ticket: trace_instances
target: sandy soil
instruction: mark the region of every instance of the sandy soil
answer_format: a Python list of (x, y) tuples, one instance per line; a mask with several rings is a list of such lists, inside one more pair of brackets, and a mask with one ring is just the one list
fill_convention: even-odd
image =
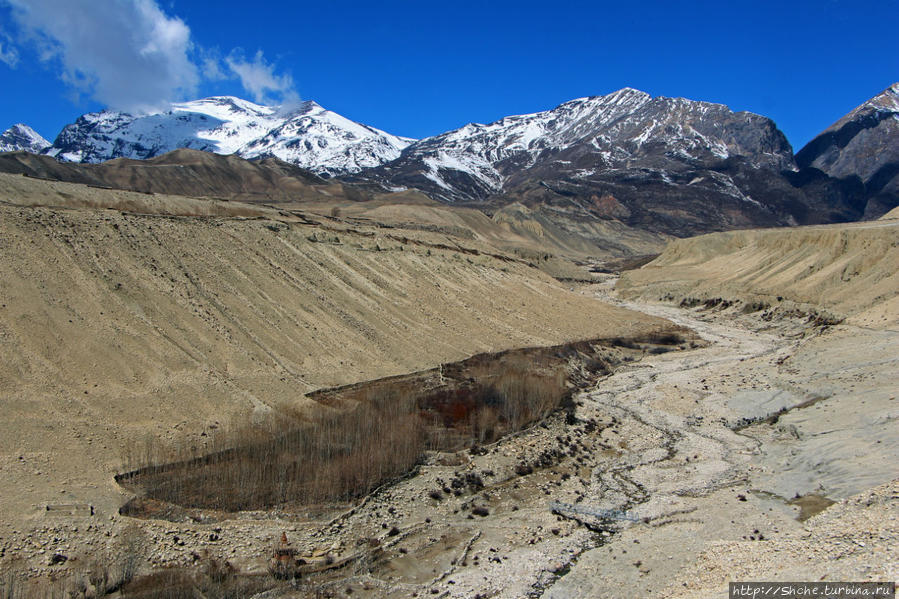
[(620, 292), (629, 298), (659, 299), (665, 297), (681, 299), (687, 297), (703, 299), (718, 297), (760, 303), (785, 310), (797, 309), (826, 311), (856, 326), (899, 329), (899, 274), (896, 269), (899, 259), (899, 221), (892, 219), (837, 225), (716, 233), (672, 242), (658, 258), (642, 268), (626, 273), (619, 285)]
[[(157, 566), (186, 565), (205, 551), (232, 562), (243, 572), (263, 572), (269, 552), (283, 531), (305, 559), (346, 564), (332, 573), (304, 579), (297, 590), (281, 589), (281, 596), (304, 596), (317, 590), (357, 597), (409, 597), (414, 593), (447, 597), (545, 597), (719, 596), (729, 580), (768, 579), (890, 580), (896, 578), (899, 502), (896, 486), (899, 440), (894, 374), (899, 351), (897, 335), (842, 326), (817, 329), (798, 319), (764, 320), (734, 309), (722, 311), (626, 303), (632, 307), (690, 326), (710, 343), (708, 347), (648, 356), (602, 381), (595, 390), (578, 397), (578, 423), (569, 426), (561, 417), (490, 446), (486, 455), (456, 454), (434, 456), (415, 476), (374, 493), (363, 504), (337, 516), (331, 509), (319, 514), (249, 513), (205, 524), (46, 514), (33, 521), (28, 536), (14, 535), (4, 548), (38, 564), (51, 552), (64, 551), (86, 563), (93, 548), (109, 553), (135, 535), (147, 561)], [(791, 501), (795, 495), (813, 494), (838, 502), (817, 516), (800, 522), (801, 506)], [(485, 485), (480, 489), (463, 486), (460, 496), (440, 490), (465, 474), (479, 474)], [(524, 475), (516, 469), (557, 447), (567, 453)], [(614, 300), (607, 285), (583, 289), (584, 296)], [(884, 353), (872, 361), (871, 345)], [(764, 419), (785, 409), (774, 423)]]
[[(669, 328), (667, 321), (602, 304), (573, 292), (519, 258), (504, 255), (488, 245), (427, 231), (399, 231), (254, 207), (254, 218), (174, 216), (209, 201), (148, 196), (158, 207), (140, 203), (142, 194), (89, 188), (73, 200), (75, 206), (136, 202), (155, 214), (124, 213), (116, 210), (54, 208), (0, 204), (0, 486), (0, 565), (21, 559), (34, 564), (45, 564), (44, 554), (25, 551), (25, 544), (48, 542), (36, 530), (57, 515), (46, 508), (89, 512), (106, 522), (129, 497), (112, 479), (121, 468), (123, 450), (148, 436), (201, 445), (211, 430), (226, 425), (230, 419), (284, 405), (302, 405), (307, 391), (429, 368), (479, 353), (598, 337), (625, 336)], [(65, 185), (28, 181), (30, 192), (16, 201), (32, 204), (67, 202)]]
[[(554, 597), (628, 597), (635, 588), (646, 595), (703, 597), (724, 595), (730, 580), (893, 580), (899, 573), (899, 555), (894, 548), (899, 528), (899, 497), (895, 494), (899, 448), (895, 373), (899, 334), (840, 326), (812, 333), (796, 321), (767, 322), (732, 309), (723, 313), (643, 304), (642, 309), (691, 326), (714, 344), (709, 348), (655, 358), (653, 368), (617, 374), (590, 396), (645, 419), (670, 425), (684, 451), (667, 470), (644, 466), (639, 482), (653, 494), (647, 504), (679, 512), (656, 528), (632, 524), (605, 546), (586, 553), (548, 595)], [(794, 496), (814, 493), (843, 503), (810, 520), (798, 523), (799, 508), (788, 503)], [(772, 424), (763, 421), (735, 431), (743, 418), (759, 420), (784, 408), (789, 409)], [(623, 379), (619, 386), (607, 389), (614, 379)], [(632, 568), (620, 567), (625, 558)]]
[[(782, 232), (732, 233), (676, 242), (659, 261), (624, 277), (624, 300), (611, 291), (616, 279), (577, 289), (560, 285), (537, 270), (474, 239), (466, 243), (438, 231), (397, 232), (294, 213), (250, 219), (173, 217), (0, 205), (0, 384), (4, 419), (0, 426), (0, 568), (41, 576), (73, 577), (96, 560), (115, 564), (134, 554), (144, 568), (196, 567), (210, 556), (229, 561), (242, 576), (261, 575), (282, 532), (304, 559), (324, 572), (272, 590), (266, 596), (306, 596), (322, 590), (336, 597), (526, 597), (722, 596), (729, 580), (764, 579), (895, 580), (899, 574), (898, 405), (894, 222), (800, 229), (793, 238)], [(382, 488), (355, 505), (312, 506), (305, 512), (270, 511), (212, 515), (201, 521), (138, 520), (115, 513), (129, 495), (112, 481), (123, 444), (144, 434), (196, 440), (232, 415), (298, 401), (311, 389), (426, 368), (481, 351), (666, 329), (672, 323), (692, 328), (708, 346), (641, 357), (577, 397), (574, 423), (560, 415), (479, 451), (431, 455), (413, 476)], [(679, 307), (682, 298), (730, 296), (741, 302), (730, 307)], [(831, 310), (847, 320), (825, 328), (809, 321), (803, 307)], [(743, 308), (763, 297), (769, 308)], [(68, 561), (50, 565), (57, 553)]]

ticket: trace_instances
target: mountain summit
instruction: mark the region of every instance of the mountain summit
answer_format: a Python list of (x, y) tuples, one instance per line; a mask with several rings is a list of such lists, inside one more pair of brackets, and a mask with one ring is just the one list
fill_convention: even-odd
[(290, 110), (260, 105), (230, 96), (220, 96), (176, 104), (164, 112), (139, 116), (113, 111), (86, 114), (64, 128), (46, 153), (65, 161), (96, 163), (115, 158), (148, 159), (183, 147), (222, 154), (237, 154), (244, 157), (274, 156), (320, 174), (350, 173), (394, 159), (411, 141), (349, 120), (308, 100)]
[(863, 185), (864, 217), (877, 218), (899, 204), (899, 83), (895, 83), (881, 93), (857, 107), (821, 133), (796, 154), (796, 160), (799, 166), (806, 169), (817, 169), (832, 177), (847, 180), (856, 179)]
[[(611, 94), (572, 100), (548, 111), (507, 117), (486, 125), (476, 123), (410, 144), (397, 159), (354, 176), (389, 186), (415, 187), (444, 202), (475, 205), (489, 213), (519, 203), (570, 222), (610, 220), (641, 229), (678, 236), (738, 228), (816, 223), (849, 218), (805, 193), (791, 178), (797, 169), (789, 142), (771, 119), (751, 113), (732, 111), (724, 105), (679, 98), (656, 97), (627, 87)], [(817, 191), (830, 200), (829, 182), (816, 180)]]
[(163, 112), (138, 116), (110, 110), (85, 115), (64, 129), (48, 149), (19, 126), (16, 134), (7, 131), (9, 149), (30, 149), (70, 162), (96, 163), (115, 158), (149, 159), (182, 148), (250, 158), (275, 157), (315, 173), (394, 190), (415, 187), (440, 202), (473, 206), (493, 217), (514, 222), (526, 217), (565, 231), (622, 226), (663, 235), (686, 236), (719, 230), (832, 222), (878, 216), (899, 202), (899, 98), (899, 85), (894, 85), (831, 126), (795, 156), (788, 141), (772, 120), (753, 113), (732, 111), (725, 105), (679, 98), (655, 97), (633, 88), (568, 101), (551, 110), (507, 117), (488, 124), (471, 123), (452, 131), (417, 141), (395, 136), (340, 116), (309, 100), (291, 107), (268, 107), (225, 95), (176, 104)]
[(49, 142), (36, 132), (29, 126), (19, 123), (14, 125), (5, 131), (0, 137), (0, 152), (25, 151), (33, 153), (40, 153), (52, 145)]
[(552, 171), (573, 180), (587, 180), (604, 171), (644, 167), (657, 170), (679, 170), (719, 162), (733, 156), (744, 157), (752, 166), (779, 169), (793, 168), (792, 151), (785, 137), (769, 119), (747, 112), (733, 113), (726, 106), (677, 98), (653, 98), (642, 91), (626, 88), (607, 95), (576, 99), (544, 112), (507, 117), (486, 125), (472, 123), (456, 130), (416, 142), (406, 149), (401, 157), (379, 171), (380, 176), (396, 184), (418, 187), (446, 201), (483, 201), (510, 188), (527, 176), (522, 173)]

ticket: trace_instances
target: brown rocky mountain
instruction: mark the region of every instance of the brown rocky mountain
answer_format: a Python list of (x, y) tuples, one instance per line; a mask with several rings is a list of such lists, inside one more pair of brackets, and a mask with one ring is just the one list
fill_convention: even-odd
[[(338, 175), (329, 179), (263, 153), (248, 161), (235, 156), (181, 149), (145, 160), (119, 158), (96, 164), (77, 165), (22, 153), (0, 154), (0, 171), (127, 190), (285, 204), (294, 202), (349, 203), (387, 198), (388, 202), (422, 205), (438, 203), (477, 210), (509, 231), (506, 237), (527, 236), (529, 245), (577, 256), (630, 255), (660, 251), (664, 239), (722, 230), (840, 222), (878, 216), (897, 204), (897, 94), (895, 85), (828, 128), (794, 157), (787, 139), (771, 119), (747, 112), (734, 112), (722, 105), (677, 98), (653, 97), (629, 87), (608, 95), (573, 100), (545, 112), (508, 117), (487, 125), (475, 124), (409, 144), (396, 159), (351, 172), (334, 164), (320, 164), (314, 171)], [(114, 143), (117, 129), (104, 133), (104, 143)], [(408, 213), (401, 218), (414, 221), (417, 216)]]
[(164, 155), (144, 160), (120, 158), (97, 164), (83, 164), (60, 162), (48, 156), (19, 152), (0, 154), (0, 172), (4, 172), (54, 180), (151, 193), (159, 193), (274, 203), (323, 198), (363, 199), (362, 192), (355, 188), (332, 181), (327, 181), (306, 170), (275, 158), (250, 161), (234, 156), (225, 156), (196, 150), (180, 149)]
[(798, 178), (790, 144), (772, 120), (747, 112), (734, 112), (722, 105), (677, 98), (656, 97), (628, 88), (608, 95), (574, 100), (546, 112), (508, 117), (486, 125), (474, 124), (409, 145), (397, 159), (353, 176), (355, 180), (377, 181), (387, 185), (417, 188), (443, 202), (478, 206), (490, 212), (516, 201), (571, 222), (614, 220), (634, 228), (682, 237), (717, 230), (830, 222), (851, 219), (856, 215), (844, 200), (848, 191), (842, 183), (825, 176)]
[(895, 83), (880, 94), (859, 106), (821, 133), (796, 154), (796, 162), (811, 178), (822, 173), (844, 181), (847, 188), (854, 188), (857, 199), (853, 207), (859, 217), (877, 218), (899, 204), (899, 83)]
[(442, 204), (417, 191), (386, 192), (380, 186), (349, 183), (323, 178), (301, 168), (272, 157), (249, 161), (236, 156), (226, 156), (195, 150), (181, 149), (148, 160), (116, 159), (98, 164), (62, 163), (48, 156), (19, 152), (0, 154), (0, 172), (56, 181), (139, 192), (271, 204), (286, 209), (296, 208), (311, 209), (321, 214), (340, 213), (347, 217), (393, 226), (445, 231), (466, 239), (479, 238), (498, 247), (521, 254), (529, 259), (549, 253), (576, 259), (617, 257), (657, 253), (665, 245), (666, 236), (629, 227), (615, 219), (574, 221), (555, 211), (537, 207), (532, 210), (514, 202), (488, 216), (479, 209)]

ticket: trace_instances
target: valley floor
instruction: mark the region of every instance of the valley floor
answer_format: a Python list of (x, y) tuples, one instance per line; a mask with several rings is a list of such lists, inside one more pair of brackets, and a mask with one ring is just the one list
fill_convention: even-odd
[[(756, 315), (683, 308), (660, 304), (617, 302), (621, 305), (689, 326), (711, 343), (708, 347), (649, 358), (629, 370), (617, 372), (584, 398), (584, 406), (603, 413), (618, 413), (638, 427), (648, 423), (670, 436), (675, 452), (657, 460), (651, 446), (631, 456), (627, 484), (640, 488), (645, 502), (633, 510), (650, 523), (629, 523), (604, 546), (585, 552), (566, 576), (555, 583), (546, 597), (725, 596), (728, 581), (771, 580), (896, 580), (899, 575), (899, 426), (899, 385), (895, 376), (899, 354), (899, 331), (868, 329), (841, 325), (817, 330), (792, 320), (763, 321)], [(826, 507), (823, 497), (838, 503), (801, 523), (799, 505)], [(606, 301), (616, 302), (604, 287), (598, 293)], [(609, 490), (623, 487), (611, 477)]]
[(135, 521), (118, 516), (97, 523), (86, 516), (48, 515), (35, 531), (0, 541), (0, 551), (44, 560), (60, 547), (141, 546), (144, 558), (156, 566), (188, 566), (210, 554), (231, 561), (242, 573), (263, 576), (273, 547), (283, 532), (304, 559), (323, 562), (322, 573), (268, 592), (267, 596), (398, 597), (724, 597), (729, 580), (897, 580), (899, 573), (899, 409), (899, 331), (845, 326), (818, 328), (795, 319), (764, 320), (755, 314), (617, 300), (611, 279), (580, 292), (689, 327), (708, 342), (707, 346), (644, 357), (623, 367), (575, 400), (577, 423), (567, 423), (562, 415), (478, 451), (435, 455), (412, 476), (371, 494), (361, 505), (341, 513), (295, 515), (252, 512), (214, 523)]

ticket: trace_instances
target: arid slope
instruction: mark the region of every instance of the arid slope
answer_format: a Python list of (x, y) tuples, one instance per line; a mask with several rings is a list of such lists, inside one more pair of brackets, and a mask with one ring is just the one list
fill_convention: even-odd
[[(112, 481), (124, 445), (145, 435), (202, 441), (201, 434), (240, 413), (266, 411), (277, 404), (300, 404), (309, 390), (427, 368), (482, 352), (522, 346), (551, 345), (570, 340), (644, 333), (669, 327), (667, 321), (612, 307), (573, 293), (537, 269), (484, 244), (459, 245), (459, 240), (426, 230), (389, 236), (381, 229), (235, 203), (122, 192), (9, 176), (30, 189), (15, 188), (6, 177), (0, 196), (0, 391), (0, 487), (19, 491), (4, 494), (0, 519), (7, 527), (38, 516), (47, 504), (85, 502), (107, 513), (116, 510), (123, 495)], [(143, 214), (97, 209), (22, 206), (42, 199), (44, 203), (94, 207), (117, 206)], [(198, 218), (171, 214), (210, 214)]]
[(117, 159), (98, 164), (61, 163), (50, 157), (22, 152), (0, 153), (0, 176), (53, 181), (57, 186), (74, 183), (95, 186), (68, 194), (80, 200), (87, 189), (104, 188), (151, 194), (236, 201), (243, 203), (275, 205), (282, 209), (312, 210), (325, 215), (338, 211), (344, 215), (398, 227), (443, 227), (452, 234), (481, 239), (507, 250), (528, 254), (554, 254), (576, 259), (616, 257), (658, 253), (669, 236), (630, 227), (615, 218), (572, 218), (563, 210), (546, 206), (530, 210), (519, 204), (510, 205), (489, 216), (480, 210), (442, 204), (413, 189), (386, 193), (379, 187), (360, 186), (323, 179), (305, 170), (274, 158), (250, 161), (234, 156), (224, 156), (195, 150), (181, 149), (147, 160)]
[(813, 306), (858, 325), (882, 327), (892, 326), (899, 322), (899, 273), (895, 270), (899, 260), (899, 223), (888, 215), (878, 221), (849, 224), (781, 229), (738, 231), (712, 234), (671, 242), (658, 258), (640, 269), (626, 273), (618, 284), (618, 290), (625, 297), (650, 299), (691, 297), (705, 299), (720, 297), (750, 302), (762, 302), (775, 307), (785, 301)]

